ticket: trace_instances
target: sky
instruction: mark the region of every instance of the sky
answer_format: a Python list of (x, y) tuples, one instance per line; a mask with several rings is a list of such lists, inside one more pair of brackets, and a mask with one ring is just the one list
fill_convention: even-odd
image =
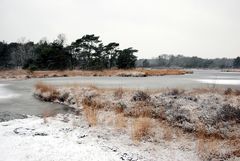
[(119, 42), (121, 48), (132, 47), (139, 50), (137, 54), (138, 58), (151, 58), (156, 57), (161, 54), (179, 54), (187, 56), (196, 56), (206, 58), (226, 57), (233, 58), (240, 56), (240, 0), (0, 0), (0, 41), (6, 41), (8, 42), (17, 41), (24, 36), (28, 40), (37, 42), (45, 36), (50, 42), (55, 39), (58, 34), (62, 33), (66, 35), (68, 44), (87, 34), (94, 34), (100, 37), (104, 44), (112, 42)]

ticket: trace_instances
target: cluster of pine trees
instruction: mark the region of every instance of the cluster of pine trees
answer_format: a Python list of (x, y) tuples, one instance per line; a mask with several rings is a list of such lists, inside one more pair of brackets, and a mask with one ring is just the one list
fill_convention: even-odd
[(119, 44), (114, 42), (104, 45), (98, 36), (92, 35), (86, 35), (67, 46), (65, 46), (65, 36), (61, 34), (53, 42), (49, 43), (45, 40), (41, 40), (37, 43), (31, 42), (10, 43), (0, 42), (0, 69), (19, 68), (34, 70), (56, 70), (73, 69), (96, 70), (109, 69), (114, 67), (123, 69), (135, 67), (135, 63), (137, 58), (134, 54), (138, 51), (132, 48), (122, 49), (124, 50), (119, 49)]

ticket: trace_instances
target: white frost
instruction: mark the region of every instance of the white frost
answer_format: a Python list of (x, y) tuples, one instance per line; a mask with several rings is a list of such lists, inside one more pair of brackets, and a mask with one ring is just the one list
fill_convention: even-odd
[[(181, 149), (179, 144), (174, 142), (168, 143), (161, 142), (161, 143), (142, 142), (139, 144), (134, 144), (129, 135), (125, 132), (118, 131), (112, 127), (104, 126), (99, 125), (95, 127), (88, 127), (82, 116), (64, 115), (57, 115), (56, 117), (48, 118), (47, 124), (43, 123), (43, 119), (38, 117), (30, 117), (26, 119), (9, 121), (0, 123), (0, 153), (1, 151), (0, 161), (106, 161), (129, 160), (142, 160), (147, 161), (164, 160), (198, 160), (196, 153), (192, 150)], [(69, 122), (65, 123), (66, 117)]]

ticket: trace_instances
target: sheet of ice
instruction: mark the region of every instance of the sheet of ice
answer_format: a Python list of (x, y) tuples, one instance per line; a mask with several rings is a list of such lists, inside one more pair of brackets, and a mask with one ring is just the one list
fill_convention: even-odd
[(238, 76), (209, 76), (206, 78), (213, 79), (240, 79), (240, 75)]
[(19, 94), (17, 94), (7, 89), (6, 86), (8, 86), (8, 84), (0, 84), (0, 100), (3, 99), (9, 99), (14, 98), (19, 96)]
[(202, 83), (211, 84), (228, 85), (240, 85), (240, 80), (225, 79), (194, 79), (197, 81)]

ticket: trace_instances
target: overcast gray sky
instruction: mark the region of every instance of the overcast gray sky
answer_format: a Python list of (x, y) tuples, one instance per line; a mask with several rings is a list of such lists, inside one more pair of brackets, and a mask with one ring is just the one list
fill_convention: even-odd
[(94, 34), (99, 35), (105, 44), (112, 41), (119, 42), (122, 48), (133, 47), (139, 50), (138, 58), (150, 58), (155, 57), (160, 54), (182, 54), (188, 56), (197, 56), (206, 58), (223, 57), (233, 57), (240, 56), (240, 0), (0, 0), (0, 40), (11, 41), (16, 41), (21, 37), (25, 37), (36, 42), (46, 36), (50, 42), (60, 33), (66, 34), (68, 42), (69, 43), (86, 34)]

